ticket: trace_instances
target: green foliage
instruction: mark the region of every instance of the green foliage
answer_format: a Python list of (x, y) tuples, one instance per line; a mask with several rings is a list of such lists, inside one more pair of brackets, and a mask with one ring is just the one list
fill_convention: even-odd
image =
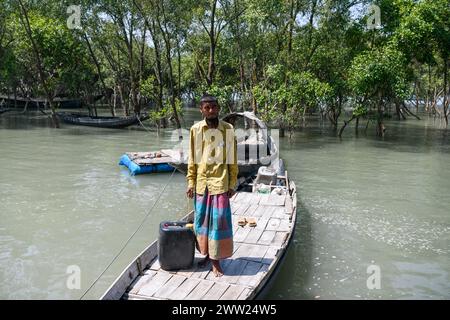
[(213, 85), (209, 87), (205, 84), (200, 86), (200, 88), (196, 93), (196, 100), (199, 101), (201, 97), (204, 93), (207, 93), (213, 95), (217, 98), (219, 103), (223, 109), (225, 108), (224, 112), (227, 112), (231, 102), (233, 99), (232, 95), (234, 91), (232, 86), (227, 85), (221, 86), (217, 85)]
[(390, 99), (398, 98), (399, 99), (404, 99), (408, 96), (409, 90), (409, 86), (407, 81), (406, 66), (406, 61), (402, 53), (389, 46), (383, 48), (371, 51), (367, 51), (357, 56), (353, 61), (350, 69), (349, 84), (354, 93), (358, 96), (364, 96), (369, 99), (379, 99), (380, 96)]
[[(173, 109), (169, 101), (166, 101), (166, 102), (160, 110), (152, 110), (149, 112), (150, 120), (154, 122), (157, 122), (163, 119), (167, 119), (173, 117), (174, 115)], [(178, 115), (182, 116), (183, 112), (182, 105), (182, 103), (180, 99), (176, 99), (175, 101), (175, 105)]]
[[(68, 94), (77, 92), (88, 86), (93, 84), (94, 74), (93, 66), (88, 61), (86, 50), (73, 32), (72, 32), (62, 23), (58, 20), (47, 17), (37, 12), (30, 11), (28, 14), (33, 39), (39, 51), (43, 68), (46, 78), (46, 83), (51, 92), (55, 92), (58, 88), (63, 87), (64, 92)], [(38, 80), (38, 71), (36, 58), (32, 44), (27, 35), (27, 34), (18, 14), (11, 14), (9, 22), (9, 29), (12, 35), (13, 41), (13, 51), (8, 54), (9, 61), (4, 65), (9, 66), (15, 66), (16, 76), (21, 77), (30, 76), (36, 81), (28, 83), (31, 85), (29, 89), (37, 95), (43, 95), (44, 93), (41, 84)]]
[[(102, 79), (106, 86), (115, 87), (124, 109), (138, 100), (137, 95), (151, 101), (160, 108), (151, 114), (154, 119), (170, 118), (175, 111), (169, 107), (177, 97), (175, 109), (181, 113), (181, 100), (200, 96), (206, 91), (217, 96), (224, 112), (242, 107), (245, 111), (254, 108), (265, 121), (273, 121), (283, 127), (294, 128), (300, 124), (306, 111), (319, 111), (327, 114), (335, 126), (343, 106), (349, 102), (355, 116), (364, 116), (367, 110), (365, 100), (371, 105), (407, 98), (415, 87), (420, 99), (430, 98), (431, 92), (439, 92), (443, 86), (443, 75), (450, 50), (449, 9), (448, 0), (374, 0), (381, 10), (381, 29), (367, 30), (368, 5), (373, 2), (347, 0), (337, 1), (270, 0), (157, 0), (153, 1), (135, 0), (82, 0), (78, 2), (82, 7), (82, 30), (68, 30), (66, 25), (68, 0), (58, 2), (47, 0), (37, 1), (23, 0), (29, 14), (33, 37), (39, 48), (48, 84), (52, 92), (63, 91), (81, 95), (98, 91)], [(36, 97), (43, 95), (32, 47), (20, 18), (22, 14), (15, 0), (2, 0), (0, 6), (0, 93), (18, 90)], [(207, 76), (211, 55), (210, 24), (214, 23), (215, 69), (212, 85), (207, 85)], [(216, 4), (215, 16), (212, 22), (212, 6)], [(355, 17), (355, 10), (360, 4), (364, 5)], [(92, 50), (88, 50), (86, 38)]]
[[(267, 121), (275, 121), (290, 128), (295, 128), (298, 124), (298, 120), (306, 109), (311, 108), (315, 108), (326, 101), (329, 97), (332, 91), (329, 84), (321, 81), (309, 72), (295, 72), (289, 71), (284, 75), (285, 68), (280, 65), (268, 66), (266, 73), (267, 77), (267, 81), (265, 85), (259, 85), (254, 87), (253, 94), (259, 106), (259, 110), (263, 119)], [(284, 112), (279, 112), (281, 108)]]

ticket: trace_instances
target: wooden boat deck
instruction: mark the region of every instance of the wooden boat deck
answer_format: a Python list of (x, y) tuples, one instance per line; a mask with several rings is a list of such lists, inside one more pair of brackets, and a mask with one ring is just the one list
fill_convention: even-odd
[[(251, 299), (255, 297), (264, 286), (273, 272), (286, 248), (293, 233), (296, 219), (296, 190), (295, 185), (292, 181), (287, 194), (263, 194), (247, 192), (238, 192), (231, 199), (232, 218), (234, 231), (234, 249), (233, 256), (221, 262), (224, 273), (223, 277), (215, 277), (211, 270), (210, 264), (202, 268), (197, 266), (198, 259), (204, 258), (196, 253), (194, 265), (191, 269), (171, 272), (161, 269), (158, 261), (155, 242), (146, 249), (122, 274), (101, 299), (133, 299), (158, 300), (162, 299), (191, 300), (228, 300)], [(257, 225), (251, 228), (248, 223), (243, 227), (238, 225), (239, 218), (255, 218)], [(147, 258), (149, 262), (145, 268), (141, 268)], [(187, 219), (191, 220), (193, 215), (191, 211)]]
[[(157, 164), (166, 164), (173, 161), (173, 159), (168, 155), (162, 151), (157, 151), (155, 152), (127, 152), (126, 155), (134, 162), (138, 165), (141, 166), (145, 166)], [(160, 156), (156, 156), (158, 153)]]

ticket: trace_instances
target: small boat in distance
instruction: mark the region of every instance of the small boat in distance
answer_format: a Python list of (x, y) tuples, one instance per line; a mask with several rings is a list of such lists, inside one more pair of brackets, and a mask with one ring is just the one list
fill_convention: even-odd
[(126, 117), (95, 116), (90, 116), (85, 114), (77, 113), (61, 112), (57, 112), (57, 116), (65, 123), (69, 124), (78, 125), (98, 127), (105, 128), (124, 128), (133, 125), (138, 124), (143, 121), (149, 118), (148, 114), (143, 114), (139, 116), (135, 115)]
[[(266, 177), (260, 177), (253, 182), (241, 177), (238, 191), (230, 200), (232, 215), (234, 249), (233, 256), (221, 262), (224, 273), (223, 277), (215, 277), (209, 265), (200, 266), (196, 263), (202, 258), (196, 254), (192, 268), (168, 271), (161, 268), (158, 257), (158, 239), (153, 242), (129, 264), (102, 296), (102, 300), (134, 299), (145, 300), (242, 300), (261, 298), (265, 295), (273, 281), (285, 257), (289, 246), (292, 242), (297, 216), (297, 196), (295, 182), (288, 180), (287, 171), (280, 175), (281, 170), (264, 182), (276, 179), (276, 184), (264, 185), (269, 188), (268, 192), (260, 192), (252, 185), (262, 181)], [(195, 214), (191, 211), (181, 221), (192, 223)]]

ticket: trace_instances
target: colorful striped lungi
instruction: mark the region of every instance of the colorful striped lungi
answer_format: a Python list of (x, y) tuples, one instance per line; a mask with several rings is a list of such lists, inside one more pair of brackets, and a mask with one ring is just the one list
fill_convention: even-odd
[(229, 198), (226, 193), (215, 195), (209, 195), (207, 188), (204, 195), (196, 194), (194, 198), (194, 207), (195, 211), (194, 226), (194, 230), (201, 254), (206, 255), (215, 260), (224, 259), (232, 256), (233, 250), (233, 240), (232, 217)]

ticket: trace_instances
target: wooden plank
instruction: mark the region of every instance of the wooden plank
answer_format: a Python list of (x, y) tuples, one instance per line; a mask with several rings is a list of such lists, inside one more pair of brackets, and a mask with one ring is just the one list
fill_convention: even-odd
[(250, 295), (252, 291), (250, 288), (245, 288), (242, 292), (237, 299), (238, 300), (246, 300)]
[(186, 298), (186, 300), (200, 300), (208, 291), (214, 285), (214, 281), (202, 280), (189, 294)]
[(130, 287), (129, 292), (129, 293), (136, 294), (138, 293), (140, 289), (144, 286), (155, 276), (157, 272), (153, 270), (147, 270), (144, 274), (144, 275), (137, 278)]
[(222, 296), (221, 296), (219, 300), (235, 300), (241, 295), (245, 288), (244, 286), (232, 285), (231, 284)]
[(248, 215), (250, 215), (257, 218), (262, 217), (262, 216), (264, 212), (264, 210), (261, 205), (258, 205), (255, 209), (251, 214)]
[(258, 195), (258, 204), (260, 204), (260, 203), (264, 198), (266, 195), (267, 194), (261, 194), (257, 193)]
[(292, 215), (293, 209), (293, 202), (291, 197), (289, 195), (287, 198), (286, 196), (285, 209), (285, 213), (289, 215), (290, 216)]
[(269, 269), (269, 265), (267, 264), (263, 264), (261, 268), (261, 270), (260, 268), (256, 277), (257, 281), (255, 284), (256, 288), (258, 286), (263, 279), (267, 274)]
[(245, 243), (256, 244), (264, 231), (263, 229), (252, 228), (252, 229), (244, 240), (243, 242)]
[[(237, 251), (241, 244), (240, 242), (233, 241), (233, 256), (236, 251)], [(228, 260), (224, 260), (227, 261), (232, 259), (226, 259)]]
[(243, 203), (237, 202), (234, 202), (230, 203), (230, 205), (232, 214), (235, 214), (238, 209), (239, 209), (242, 204)]
[(285, 201), (286, 197), (286, 195), (284, 194), (280, 195), (276, 194), (270, 194), (269, 198), (268, 200), (271, 205), (278, 206), (284, 206)]
[(254, 226), (255, 229), (265, 230), (269, 219), (267, 218), (260, 217), (256, 219), (257, 224), (255, 228)]
[(270, 219), (272, 215), (272, 213), (276, 207), (274, 206), (262, 206), (257, 210), (262, 210), (262, 212), (261, 217), (266, 219)]
[(263, 194), (257, 193), (250, 193), (250, 195), (248, 199), (250, 203), (258, 205), (257, 204), (261, 201)]
[[(270, 265), (253, 262), (249, 262), (247, 265), (248, 269), (244, 270), (241, 276), (240, 276), (237, 284), (252, 288), (256, 288), (261, 281), (261, 280), (265, 275), (266, 274), (269, 267), (269, 266)], [(254, 263), (251, 266), (250, 265), (249, 267), (250, 263)], [(247, 272), (248, 274), (245, 273)]]
[(262, 234), (258, 241), (258, 244), (265, 245), (269, 245), (273, 240), (275, 236), (276, 232), (276, 231), (265, 230)]
[(141, 287), (141, 288), (138, 292), (139, 295), (143, 295), (151, 297), (157, 291), (173, 276), (169, 273), (163, 272), (158, 272), (146, 285)]
[(201, 267), (197, 266), (195, 270), (192, 273), (190, 277), (190, 278), (205, 279), (211, 269), (211, 265), (212, 264), (208, 263), (205, 266)]
[(271, 245), (282, 246), (284, 243), (288, 234), (289, 233), (283, 232), (276, 232), (276, 234), (271, 244)]
[(247, 261), (242, 259), (235, 259), (231, 261), (231, 263), (227, 266), (222, 268), (224, 272), (223, 276), (219, 277), (214, 277), (214, 276), (211, 271), (211, 274), (207, 277), (210, 277), (210, 280), (213, 280), (217, 282), (224, 282), (232, 284), (236, 283), (236, 282), (244, 269), (247, 263)]
[(233, 240), (235, 242), (243, 242), (251, 230), (250, 231), (250, 227), (248, 227), (247, 225), (243, 227), (239, 227), (239, 228), (235, 234), (234, 233)]
[(176, 300), (180, 300), (185, 299), (186, 296), (199, 284), (201, 280), (199, 279), (188, 278), (173, 292), (170, 298), (171, 299)]
[(125, 293), (123, 297), (125, 301), (126, 300), (161, 300), (153, 297), (149, 297), (136, 294), (129, 293)]
[(238, 200), (245, 203), (252, 204), (258, 204), (260, 200), (260, 194), (256, 193), (248, 192), (243, 192), (242, 195), (242, 199)]
[(276, 218), (280, 219), (289, 220), (290, 216), (289, 215), (285, 213), (285, 207), (279, 206), (281, 207), (275, 207), (272, 213), (272, 218)]
[(254, 216), (254, 212), (257, 210), (259, 206), (254, 204), (250, 204), (246, 211), (242, 214), (245, 216)]
[(156, 257), (157, 251), (157, 244), (155, 240), (137, 257), (139, 257), (131, 262), (108, 289), (101, 298), (103, 300), (115, 300), (120, 299), (127, 290), (132, 282), (139, 276), (138, 264), (135, 262), (139, 259), (143, 268), (150, 264), (150, 261)]
[(243, 216), (243, 213), (247, 210), (250, 205), (246, 203), (242, 203), (241, 205), (236, 211), (234, 215), (239, 216)]
[(189, 268), (191, 269), (181, 270), (177, 271), (176, 274), (188, 278), (192, 276), (194, 269), (195, 268)]
[(256, 262), (261, 262), (266, 253), (268, 249), (268, 246), (257, 245), (253, 245), (252, 248), (252, 250), (248, 259)]
[(239, 249), (233, 256), (233, 258), (238, 259), (242, 259), (252, 261), (260, 262), (263, 258), (266, 253), (268, 246), (257, 245), (253, 244), (242, 243)]
[(280, 224), (281, 220), (277, 218), (271, 218), (268, 222), (266, 228), (266, 230), (276, 231), (278, 228)]
[(238, 232), (239, 228), (242, 228), (236, 223), (235, 225), (233, 222), (233, 235), (234, 235)]
[(236, 192), (230, 200), (231, 201), (234, 203), (240, 203), (240, 200), (239, 200), (243, 194), (243, 192)]
[(158, 258), (156, 258), (151, 264), (149, 268), (149, 269), (157, 271), (161, 269), (161, 268)]
[(243, 203), (243, 204), (247, 204), (249, 203), (248, 199), (248, 195), (251, 193), (245, 192), (240, 192), (239, 196), (237, 201)]
[(177, 275), (173, 275), (170, 280), (167, 281), (161, 288), (156, 291), (154, 295), (155, 297), (168, 299), (171, 295), (187, 278), (183, 276)]
[(251, 262), (248, 262), (245, 268), (242, 273), (238, 279), (237, 283), (238, 285), (242, 285), (248, 287), (255, 287), (259, 281), (260, 277), (258, 274), (259, 271), (263, 265), (263, 264), (255, 262), (249, 261)]
[(265, 264), (269, 265), (276, 259), (280, 248), (278, 247), (276, 247), (270, 246), (266, 252), (261, 262)]
[(242, 243), (239, 248), (234, 254), (233, 257), (234, 259), (245, 258), (245, 259), (249, 257), (250, 257), (251, 254), (253, 249), (253, 245), (244, 243)]
[(259, 200), (259, 205), (270, 205), (269, 198), (270, 198), (270, 194), (261, 194), (261, 196)]
[(198, 269), (198, 262), (204, 259), (204, 256), (200, 254), (197, 250), (195, 250), (194, 259), (193, 265), (188, 269), (182, 269), (177, 271), (176, 274), (183, 276), (184, 276), (187, 278), (191, 277), (194, 272)]
[(281, 220), (280, 224), (277, 229), (278, 232), (291, 232), (292, 227), (292, 223), (287, 220), (283, 220), (285, 219)]
[(204, 300), (219, 300), (220, 298), (228, 288), (229, 286), (229, 284), (225, 283), (214, 282), (214, 284), (208, 291), (201, 299)]

